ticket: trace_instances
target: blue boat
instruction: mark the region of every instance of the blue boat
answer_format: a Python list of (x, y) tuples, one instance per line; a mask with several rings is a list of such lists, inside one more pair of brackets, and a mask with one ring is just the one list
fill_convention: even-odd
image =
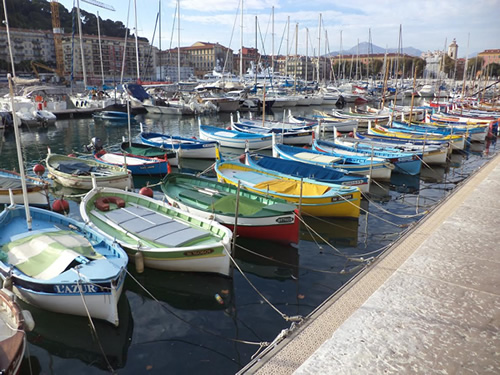
[(465, 123), (461, 123), (453, 122), (447, 123), (443, 121), (434, 123), (410, 123), (397, 121), (393, 121), (392, 127), (400, 130), (404, 130), (416, 132), (424, 134), (433, 134), (444, 135), (461, 134), (465, 135), (471, 141), (484, 141), (488, 132), (488, 125), (468, 125)]
[(160, 157), (148, 157), (144, 156), (121, 153), (108, 152), (103, 149), (93, 154), (94, 158), (98, 161), (105, 164), (123, 167), (125, 167), (134, 175), (167, 175), (170, 169), (168, 160), (166, 156)]
[(334, 141), (314, 140), (313, 147), (315, 150), (336, 156), (352, 156), (356, 155), (368, 157), (374, 156), (385, 160), (393, 164), (396, 172), (414, 175), (420, 174), (423, 154), (402, 152), (380, 149), (372, 149), (358, 148), (341, 143), (337, 143)]
[(141, 132), (139, 136), (142, 142), (146, 144), (158, 147), (173, 149), (177, 151), (179, 157), (184, 158), (207, 159), (215, 159), (217, 142), (215, 141), (207, 141), (198, 139), (151, 132)]
[(246, 152), (245, 155), (245, 161), (247, 165), (260, 168), (267, 171), (272, 171), (281, 175), (310, 179), (315, 181), (357, 187), (363, 192), (368, 192), (369, 186), (369, 177), (349, 174), (344, 170), (329, 167), (314, 165), (298, 161), (285, 159)]
[(117, 304), (123, 288), (128, 260), (127, 253), (114, 241), (106, 238), (86, 225), (63, 215), (39, 208), (29, 207), (28, 211), (31, 218), (31, 230), (28, 229), (26, 208), (21, 205), (10, 205), (0, 215), (0, 277), (5, 284), (12, 283), (14, 292), (25, 302), (45, 310), (105, 320), (117, 326), (119, 321)]
[(297, 126), (288, 128), (277, 125), (272, 127), (260, 126), (253, 121), (244, 120), (244, 121), (231, 122), (231, 129), (235, 131), (246, 133), (266, 135), (274, 133), (282, 143), (286, 144), (311, 145), (313, 136), (314, 126)]
[(281, 158), (290, 160), (294, 160), (314, 165), (344, 169), (350, 173), (364, 176), (368, 175), (375, 179), (386, 180), (390, 179), (392, 170), (396, 167), (382, 159), (375, 157), (362, 157), (358, 156), (348, 157), (338, 157), (330, 155), (311, 149), (307, 149), (294, 146), (279, 144), (273, 145), (273, 152)]
[(247, 147), (250, 149), (256, 149), (271, 148), (272, 144), (272, 134), (264, 134), (246, 133), (233, 130), (230, 130), (213, 126), (204, 125), (200, 125), (200, 138), (206, 141), (212, 141), (217, 143), (224, 147), (243, 149)]

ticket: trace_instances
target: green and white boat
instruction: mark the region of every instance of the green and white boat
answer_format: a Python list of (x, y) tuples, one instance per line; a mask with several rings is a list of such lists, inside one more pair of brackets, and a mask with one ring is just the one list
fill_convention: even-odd
[(112, 188), (94, 187), (82, 200), (80, 206), (80, 213), (85, 223), (94, 228), (106, 236), (118, 242), (126, 251), (132, 261), (144, 261), (144, 266), (162, 270), (196, 272), (208, 272), (222, 274), (228, 276), (231, 268), (230, 257), (232, 233), (229, 229), (214, 221), (204, 219), (169, 205), (165, 202), (136, 193)]

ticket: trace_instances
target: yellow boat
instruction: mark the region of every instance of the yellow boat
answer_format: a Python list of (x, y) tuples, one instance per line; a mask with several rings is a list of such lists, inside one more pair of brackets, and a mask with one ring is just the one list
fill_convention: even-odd
[(308, 179), (302, 179), (283, 174), (266, 172), (238, 162), (216, 160), (215, 170), (219, 181), (237, 185), (239, 181), (243, 188), (265, 195), (281, 198), (297, 205), (303, 214), (321, 217), (341, 217), (358, 218), (360, 214), (360, 203), (361, 195), (360, 190), (356, 187), (316, 182)]
[(401, 140), (405, 140), (411, 142), (417, 141), (418, 142), (446, 142), (450, 143), (452, 149), (462, 150), (465, 146), (465, 139), (464, 135), (458, 134), (447, 135), (429, 134), (422, 134), (416, 133), (409, 131), (407, 132), (390, 128), (386, 128), (379, 125), (372, 126), (369, 123), (368, 130), (368, 134), (383, 137), (396, 138)]

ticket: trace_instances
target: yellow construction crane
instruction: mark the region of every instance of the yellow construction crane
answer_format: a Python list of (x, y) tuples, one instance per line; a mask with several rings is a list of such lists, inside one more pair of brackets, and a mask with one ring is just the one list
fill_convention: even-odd
[[(51, 6), (52, 24), (54, 40), (55, 51), (56, 57), (56, 74), (62, 78), (64, 74), (64, 58), (62, 44), (62, 37), (63, 31), (60, 25), (59, 10), (59, 4), (58, 0), (51, 0)], [(81, 0), (84, 2), (106, 9), (113, 11), (115, 10), (114, 7), (105, 4), (99, 1), (95, 0)]]

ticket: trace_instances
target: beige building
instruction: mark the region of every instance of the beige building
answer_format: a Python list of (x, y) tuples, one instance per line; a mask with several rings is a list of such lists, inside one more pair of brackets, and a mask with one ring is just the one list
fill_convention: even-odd
[(186, 53), (189, 57), (191, 63), (194, 68), (194, 74), (199, 78), (204, 76), (205, 74), (213, 72), (215, 70), (227, 72), (229, 73), (233, 71), (233, 52), (230, 48), (225, 47), (218, 43), (197, 42), (189, 47), (181, 47), (181, 53)]
[[(136, 43), (134, 38), (128, 38), (126, 45), (124, 38), (108, 37), (101, 37), (102, 63), (102, 70), (98, 37), (91, 35), (83, 35), (83, 54), (85, 58), (85, 67), (88, 84), (96, 85), (102, 83), (102, 71), (104, 71), (104, 77), (106, 82), (119, 82), (122, 70), (122, 64), (124, 64), (124, 80), (137, 80), (138, 76), (137, 71)], [(80, 44), (78, 35), (73, 42), (72, 34), (64, 34), (62, 38), (62, 44), (64, 60), (64, 77), (70, 77), (72, 70), (74, 79), (78, 81), (83, 80), (83, 73)], [(139, 79), (143, 81), (151, 80), (154, 75), (154, 67), (156, 63), (156, 51), (148, 42), (139, 40), (138, 43)]]
[[(9, 28), (13, 56), (15, 65), (24, 62), (41, 61), (50, 68), (56, 69), (56, 58), (53, 35), (52, 31), (26, 30)], [(135, 40), (132, 36), (127, 42), (125, 60), (123, 56), (125, 45), (125, 38), (102, 37), (101, 42), (103, 71), (105, 80), (109, 83), (120, 79), (122, 63), (124, 62), (124, 80), (137, 79), (136, 48)], [(63, 57), (64, 65), (63, 74), (66, 80), (70, 80), (71, 71), (75, 80), (79, 81), (83, 79), (83, 74), (79, 36), (75, 36), (74, 41), (71, 34), (62, 34), (62, 41)], [(83, 35), (83, 47), (85, 59), (85, 67), (88, 84), (97, 84), (102, 83), (101, 56), (99, 49), (99, 41), (96, 35)], [(154, 67), (156, 63), (157, 48), (151, 46), (147, 40), (138, 40), (139, 60), (139, 72), (141, 80), (150, 80), (154, 75)], [(10, 59), (6, 27), (0, 27), (0, 56), (10, 64)], [(39, 68), (39, 72), (44, 72), (43, 68)]]
[[(55, 52), (53, 35), (51, 31), (31, 30), (18, 29), (14, 28), (9, 28), (14, 62), (16, 64), (25, 61), (42, 60), (48, 62), (53, 62), (55, 68)], [(0, 54), (3, 60), (10, 62), (10, 58), (8, 44), (7, 32), (5, 27), (0, 27)]]

